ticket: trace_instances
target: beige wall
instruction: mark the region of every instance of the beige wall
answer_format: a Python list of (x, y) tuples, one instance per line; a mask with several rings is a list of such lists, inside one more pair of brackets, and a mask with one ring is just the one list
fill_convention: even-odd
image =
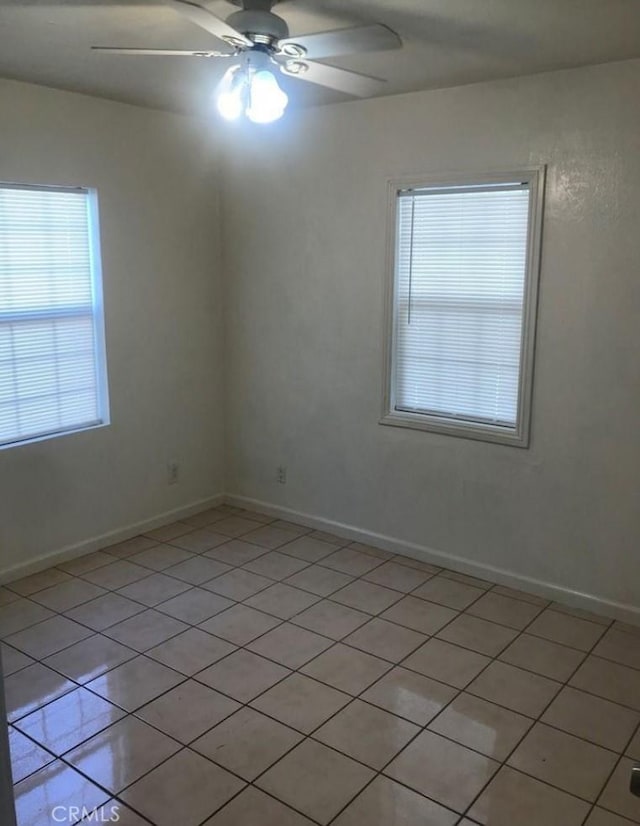
[[(640, 62), (636, 61), (501, 82), (314, 109), (295, 115), (257, 140), (236, 134), (224, 161), (224, 239), (228, 378), (228, 492), (355, 526), (554, 585), (639, 607), (640, 490), (640, 359), (638, 355), (640, 300), (638, 207), (640, 196)], [(548, 170), (531, 448), (525, 450), (421, 432), (380, 426), (386, 178), (406, 173), (503, 169), (548, 163)], [(275, 470), (280, 463), (288, 466), (288, 485), (277, 485)]]
[[(100, 205), (107, 348), (112, 423), (109, 427), (0, 451), (0, 572), (40, 557), (129, 526), (224, 492), (221, 393), (221, 305), (216, 158), (212, 138), (199, 123), (180, 117), (3, 80), (0, 84), (0, 180), (98, 187)], [(180, 462), (180, 484), (168, 487), (166, 463), (170, 458)]]

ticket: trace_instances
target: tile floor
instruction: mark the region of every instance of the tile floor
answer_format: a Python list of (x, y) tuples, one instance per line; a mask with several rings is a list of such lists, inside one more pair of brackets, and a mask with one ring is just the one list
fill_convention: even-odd
[(640, 629), (300, 526), (224, 505), (0, 588), (0, 624), (19, 826), (49, 826), (78, 820), (69, 807), (85, 807), (85, 822), (108, 822), (117, 807), (120, 826), (325, 826), (627, 826), (640, 823), (640, 800), (627, 793), (630, 766), (640, 758)]

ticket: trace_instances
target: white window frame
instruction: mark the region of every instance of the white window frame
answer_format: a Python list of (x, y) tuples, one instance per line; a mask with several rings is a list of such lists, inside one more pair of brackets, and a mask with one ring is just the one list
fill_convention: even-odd
[[(508, 171), (478, 173), (421, 174), (388, 180), (387, 239), (387, 254), (384, 327), (385, 335), (384, 361), (383, 408), (380, 424), (421, 430), (524, 448), (529, 447), (530, 439), (536, 327), (539, 283), (544, 193), (546, 166), (537, 166)], [(395, 409), (393, 359), (396, 346), (397, 221), (398, 195), (406, 190), (434, 187), (498, 185), (517, 182), (529, 185), (529, 218), (521, 347), (517, 421), (515, 428), (425, 413), (407, 412)]]
[[(87, 212), (92, 298), (92, 314), (94, 330), (94, 358), (97, 380), (98, 420), (84, 425), (52, 430), (48, 432), (23, 437), (0, 445), (0, 451), (18, 447), (76, 433), (102, 428), (110, 425), (110, 413), (106, 343), (104, 316), (104, 308), (98, 191), (94, 188), (77, 186), (45, 185), (0, 181), (0, 188), (31, 190), (49, 192), (64, 192), (83, 193), (87, 199)], [(64, 317), (65, 313), (62, 307), (59, 312), (52, 310), (44, 315), (49, 318)], [(33, 318), (43, 317), (43, 312), (34, 312)]]

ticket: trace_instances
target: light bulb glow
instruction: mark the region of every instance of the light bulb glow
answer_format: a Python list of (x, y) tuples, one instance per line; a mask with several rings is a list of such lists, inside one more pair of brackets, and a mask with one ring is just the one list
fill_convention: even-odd
[(268, 68), (268, 56), (260, 54), (250, 56), (244, 64), (234, 66), (225, 73), (216, 91), (216, 105), (221, 116), (230, 121), (236, 121), (243, 115), (254, 123), (265, 124), (273, 122), (282, 117), (288, 103), (288, 97), (280, 87), (273, 72)]
[(269, 123), (277, 120), (282, 117), (288, 102), (288, 97), (280, 88), (274, 75), (270, 71), (262, 70), (255, 73), (251, 79), (249, 101), (249, 105), (246, 110), (247, 117), (254, 123)]

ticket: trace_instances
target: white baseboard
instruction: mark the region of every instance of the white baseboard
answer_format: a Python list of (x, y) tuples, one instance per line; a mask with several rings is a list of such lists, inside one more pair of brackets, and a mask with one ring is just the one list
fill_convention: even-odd
[(514, 572), (448, 553), (317, 516), (242, 496), (226, 495), (225, 502), (230, 505), (257, 511), (366, 544), (462, 573), (477, 577), (575, 607), (640, 626), (640, 607), (614, 601), (592, 594), (576, 591), (569, 588), (519, 574)]
[(161, 513), (149, 519), (118, 528), (114, 530), (39, 556), (26, 562), (16, 565), (0, 571), (0, 584), (12, 581), (95, 551), (130, 538), (146, 531), (154, 529), (192, 515), (208, 508), (215, 507), (223, 503), (226, 498), (222, 493), (211, 497), (197, 501), (185, 506)]

